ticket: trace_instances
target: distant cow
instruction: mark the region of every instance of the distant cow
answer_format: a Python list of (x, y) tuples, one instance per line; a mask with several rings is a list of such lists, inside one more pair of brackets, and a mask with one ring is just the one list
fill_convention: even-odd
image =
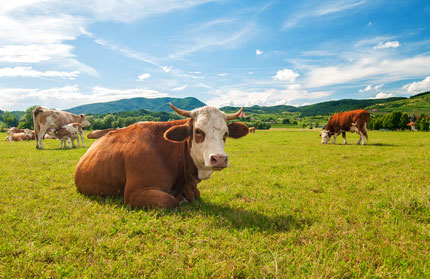
[(249, 130), (250, 133), (255, 133), (255, 127), (250, 127)]
[(119, 129), (120, 128), (110, 128), (106, 129), (100, 130), (95, 130), (88, 134), (87, 137), (89, 139), (97, 139), (103, 136), (109, 132), (112, 131)]
[(8, 136), (5, 139), (5, 141), (17, 141), (34, 140), (35, 138), (35, 132), (29, 129), (18, 129), (14, 127), (11, 127), (7, 132)]
[(72, 123), (78, 123), (82, 125), (82, 127), (89, 126), (90, 122), (86, 118), (85, 114), (77, 115), (68, 112), (57, 110), (53, 110), (44, 108), (37, 106), (33, 111), (33, 117), (34, 127), (36, 135), (36, 148), (43, 149), (43, 139), (45, 134), (47, 133), (52, 136), (55, 136), (55, 130), (63, 127), (64, 125)]
[(325, 128), (321, 134), (322, 139), (322, 143), (325, 144), (329, 141), (330, 137), (334, 136), (333, 143), (334, 144), (337, 137), (341, 132), (344, 140), (344, 144), (347, 144), (346, 137), (346, 131), (359, 133), (360, 137), (357, 143), (358, 145), (362, 141), (362, 145), (364, 145), (367, 138), (367, 126), (370, 120), (370, 113), (363, 109), (358, 110), (350, 111), (345, 112), (337, 113), (332, 116), (328, 122)]
[(228, 165), (228, 157), (224, 150), (226, 137), (239, 138), (248, 134), (248, 127), (239, 121), (227, 125), (227, 121), (237, 118), (241, 114), (242, 108), (234, 114), (228, 115), (213, 107), (204, 107), (190, 111), (181, 110), (170, 104), (173, 110), (188, 119), (165, 122), (158, 122), (136, 123), (122, 129), (110, 132), (95, 142), (81, 158), (76, 167), (74, 177), (78, 192), (94, 195), (123, 195), (125, 204), (135, 207), (153, 207), (172, 208), (178, 206), (181, 201), (192, 201), (201, 195), (196, 185), (202, 180), (208, 179), (214, 171), (225, 169)]
[(60, 144), (60, 149), (64, 147), (66, 147), (66, 142), (68, 142), (69, 146), (69, 148), (71, 148), (71, 144), (75, 148), (74, 139), (77, 139), (78, 146), (80, 146), (79, 139), (80, 136), (81, 140), (82, 146), (84, 146), (83, 132), (81, 124), (77, 123), (71, 123), (69, 124), (63, 126), (63, 127), (56, 129), (54, 133), (57, 138), (61, 141)]

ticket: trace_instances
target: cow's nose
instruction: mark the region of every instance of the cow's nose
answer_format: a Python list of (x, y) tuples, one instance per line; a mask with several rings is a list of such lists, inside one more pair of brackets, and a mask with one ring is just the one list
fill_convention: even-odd
[(222, 155), (211, 155), (210, 158), (211, 166), (214, 168), (226, 168), (228, 165), (228, 156)]

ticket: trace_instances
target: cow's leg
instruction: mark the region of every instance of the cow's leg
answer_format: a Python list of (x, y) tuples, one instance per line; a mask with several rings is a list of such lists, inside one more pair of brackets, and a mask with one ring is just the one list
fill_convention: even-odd
[(43, 129), (41, 128), (37, 134), (36, 144), (36, 148), (41, 149), (43, 149), (43, 138), (45, 135), (47, 131), (46, 127), (45, 129)]
[(70, 150), (72, 147), (72, 144), (73, 146), (74, 147), (75, 147), (71, 138), (67, 138), (67, 140), (69, 148)]
[(124, 196), (124, 203), (129, 205), (133, 207), (137, 207), (142, 208), (142, 207), (149, 208), (173, 208), (179, 206), (179, 201), (173, 196), (165, 192), (159, 190), (153, 189), (144, 189), (128, 190), (126, 185)]
[(81, 133), (79, 134), (81, 139), (82, 147), (86, 147), (84, 145), (84, 140), (83, 133)]
[(333, 140), (332, 144), (335, 144), (337, 136), (338, 136), (338, 133), (334, 133), (333, 136)]
[(343, 130), (342, 135), (344, 142), (345, 146), (347, 144), (346, 137), (346, 132), (344, 131)]

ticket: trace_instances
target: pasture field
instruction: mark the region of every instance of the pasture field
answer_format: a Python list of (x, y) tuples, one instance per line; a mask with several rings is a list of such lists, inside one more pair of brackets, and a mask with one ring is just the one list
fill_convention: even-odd
[[(340, 136), (336, 145), (321, 145), (318, 131), (289, 130), (258, 131), (239, 140), (227, 139), (226, 150), (230, 157), (230, 167), (198, 185), (202, 198), (192, 203), (182, 204), (175, 210), (150, 210), (132, 209), (123, 205), (122, 198), (101, 198), (82, 195), (77, 192), (73, 180), (74, 167), (87, 148), (58, 150), (59, 140), (44, 140), (46, 150), (35, 150), (35, 142), (0, 142), (0, 278), (298, 278), (430, 278), (430, 133), (416, 132), (369, 132), (369, 145), (357, 146), (358, 135), (347, 133), (348, 145), (344, 146)], [(94, 141), (86, 140), (87, 146)]]

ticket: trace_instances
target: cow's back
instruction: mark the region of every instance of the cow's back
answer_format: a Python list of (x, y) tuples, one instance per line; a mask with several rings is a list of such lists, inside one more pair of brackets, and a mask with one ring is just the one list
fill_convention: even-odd
[(352, 124), (365, 123), (369, 124), (368, 123), (370, 119), (370, 113), (363, 109), (358, 109), (360, 110), (356, 110), (338, 113), (334, 114), (330, 119), (327, 125), (327, 129), (332, 130), (340, 130), (349, 131)]
[(179, 173), (178, 163), (179, 165), (185, 151), (185, 144), (172, 143), (163, 139), (164, 132), (172, 125), (168, 123), (154, 122), (149, 123), (140, 123), (134, 124), (120, 130), (112, 131), (94, 142), (88, 150), (81, 158), (75, 170), (75, 183), (79, 191), (86, 194), (107, 195), (118, 195), (123, 193), (127, 180), (133, 181), (137, 180), (142, 187), (152, 187), (169, 193)]

